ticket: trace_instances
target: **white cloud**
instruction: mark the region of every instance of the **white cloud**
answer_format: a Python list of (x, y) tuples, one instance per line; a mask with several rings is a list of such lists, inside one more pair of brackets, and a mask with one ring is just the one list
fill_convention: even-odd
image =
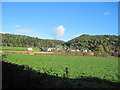
[(54, 31), (54, 35), (56, 39), (57, 39), (63, 36), (65, 31), (65, 28), (61, 25), (59, 26), (52, 31)]
[(22, 29), (18, 30), (15, 30), (22, 33), (27, 33), (28, 34), (34, 32), (30, 29)]
[(106, 15), (110, 14), (110, 12), (104, 12), (104, 15)]
[(82, 34), (74, 35), (73, 38), (74, 38), (78, 37), (84, 34), (85, 33), (80, 33)]
[(83, 34), (81, 34), (73, 36), (73, 38), (75, 38), (81, 36)]
[(18, 28), (20, 27), (20, 25), (16, 25), (13, 27)]
[(16, 25), (15, 27), (20, 27), (20, 25)]
[(0, 33), (5, 34), (5, 32), (0, 32)]

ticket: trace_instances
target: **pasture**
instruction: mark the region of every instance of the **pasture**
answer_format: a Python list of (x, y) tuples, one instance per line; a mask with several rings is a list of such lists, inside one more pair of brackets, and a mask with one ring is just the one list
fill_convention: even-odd
[[(22, 51), (27, 50), (27, 47), (12, 47), (2, 46), (2, 50), (7, 51)], [(33, 51), (40, 51), (40, 49), (38, 48), (33, 48)]]
[[(32, 69), (36, 71), (41, 73), (45, 73), (49, 75), (61, 77), (67, 77), (73, 79), (85, 77), (96, 77), (101, 79), (105, 79), (113, 82), (117, 82), (118, 80), (118, 58), (112, 58), (94, 57), (76, 57), (58, 56), (45, 56), (35, 55), (17, 54), (9, 54), (5, 57), (7, 58), (3, 61), (7, 62), (20, 65), (24, 65), (26, 67), (23, 69), (26, 69), (28, 65), (31, 69)], [(66, 68), (68, 68), (68, 72), (66, 75)]]

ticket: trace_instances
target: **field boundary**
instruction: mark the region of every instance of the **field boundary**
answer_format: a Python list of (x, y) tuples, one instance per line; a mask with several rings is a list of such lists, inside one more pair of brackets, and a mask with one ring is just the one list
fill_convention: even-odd
[[(61, 55), (57, 54), (59, 55), (55, 55), (55, 52), (51, 52), (39, 51), (8, 51), (4, 50), (6, 51), (3, 50), (1, 51), (0, 52), (0, 53), (4, 53), (13, 54), (22, 54), (35, 55), (47, 55), (50, 56), (48, 55), (52, 56), (50, 55), (59, 56)], [(97, 58), (95, 57), (99, 58), (101, 56), (66, 56), (69, 57), (92, 57)], [(110, 56), (107, 58), (118, 58), (119, 60), (119, 57)], [(103, 58), (104, 58), (104, 57), (103, 56)]]
[(11, 53), (16, 54), (24, 54), (37, 55), (52, 55), (54, 53), (52, 52), (40, 52), (36, 51), (32, 52), (33, 51), (29, 52), (31, 51), (2, 51), (2, 53), (7, 53), (11, 54), (9, 53), (13, 54)]

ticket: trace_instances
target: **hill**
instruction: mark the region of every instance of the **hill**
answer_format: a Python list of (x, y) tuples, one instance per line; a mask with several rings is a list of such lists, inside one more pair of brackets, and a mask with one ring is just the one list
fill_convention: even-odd
[(118, 52), (119, 48), (120, 36), (110, 35), (94, 35), (94, 36), (92, 35), (84, 34), (71, 40), (67, 42), (66, 42), (59, 40), (42, 39), (36, 38), (38, 37), (34, 38), (36, 37), (31, 37), (23, 35), (6, 34), (2, 34), (2, 45), (5, 46), (20, 47), (40, 47), (38, 48), (43, 47), (43, 48), (48, 47), (52, 47), (53, 45), (55, 46), (59, 45), (57, 46), (63, 46), (67, 47), (71, 49), (85, 49), (93, 51), (108, 52)]
[(23, 35), (19, 35), (9, 34), (2, 34), (2, 45), (5, 46), (21, 47), (52, 47), (53, 43), (54, 45), (63, 44), (64, 42), (65, 41), (56, 40), (44, 39), (40, 39), (36, 37), (35, 39), (35, 37), (31, 37)]
[(109, 52), (111, 50), (112, 51), (116, 51), (116, 53), (119, 49), (120, 36), (110, 35), (95, 35), (93, 36), (91, 35), (84, 34), (71, 40), (65, 43), (64, 44), (71, 48), (78, 49), (86, 49), (94, 51), (98, 51), (105, 52), (103, 51)]

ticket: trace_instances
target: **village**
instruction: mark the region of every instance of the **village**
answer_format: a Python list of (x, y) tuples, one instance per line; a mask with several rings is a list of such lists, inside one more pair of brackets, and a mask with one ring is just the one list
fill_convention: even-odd
[[(26, 48), (28, 49), (23, 51), (29, 51), (29, 54), (33, 55), (37, 54), (35, 55), (53, 55), (54, 52), (54, 55), (60, 54), (61, 51), (61, 55), (65, 54), (66, 53), (67, 54), (69, 52), (73, 53), (72, 52), (75, 54), (72, 56), (76, 56), (75, 53), (78, 53), (77, 57), (78, 56), (85, 56), (83, 55), (90, 56), (95, 56), (93, 55), (97, 56), (101, 56), (99, 55), (106, 56), (109, 54), (105, 53), (104, 54), (97, 52), (99, 51), (93, 52), (91, 50), (87, 49), (74, 49), (63, 47), (59, 48), (61, 47), (52, 47), (41, 49), (43, 48), (38, 48), (41, 50), (36, 52), (35, 52), (32, 47), (28, 47), (30, 48)], [(118, 52), (116, 54), (115, 51), (111, 51), (111, 56), (112, 54), (111, 58), (112, 57), (114, 56), (114, 52), (117, 56)]]
[[(40, 51), (49, 52), (56, 51), (54, 50), (61, 51), (66, 51), (77, 52), (75, 51), (80, 52), (91, 52), (91, 50), (83, 49), (74, 49), (62, 48), (54, 48), (50, 47), (50, 48), (41, 49)], [(33, 51), (33, 50), (30, 46), (27, 50), (28, 51)], [(26, 50), (25, 50), (25, 51), (26, 51)]]

